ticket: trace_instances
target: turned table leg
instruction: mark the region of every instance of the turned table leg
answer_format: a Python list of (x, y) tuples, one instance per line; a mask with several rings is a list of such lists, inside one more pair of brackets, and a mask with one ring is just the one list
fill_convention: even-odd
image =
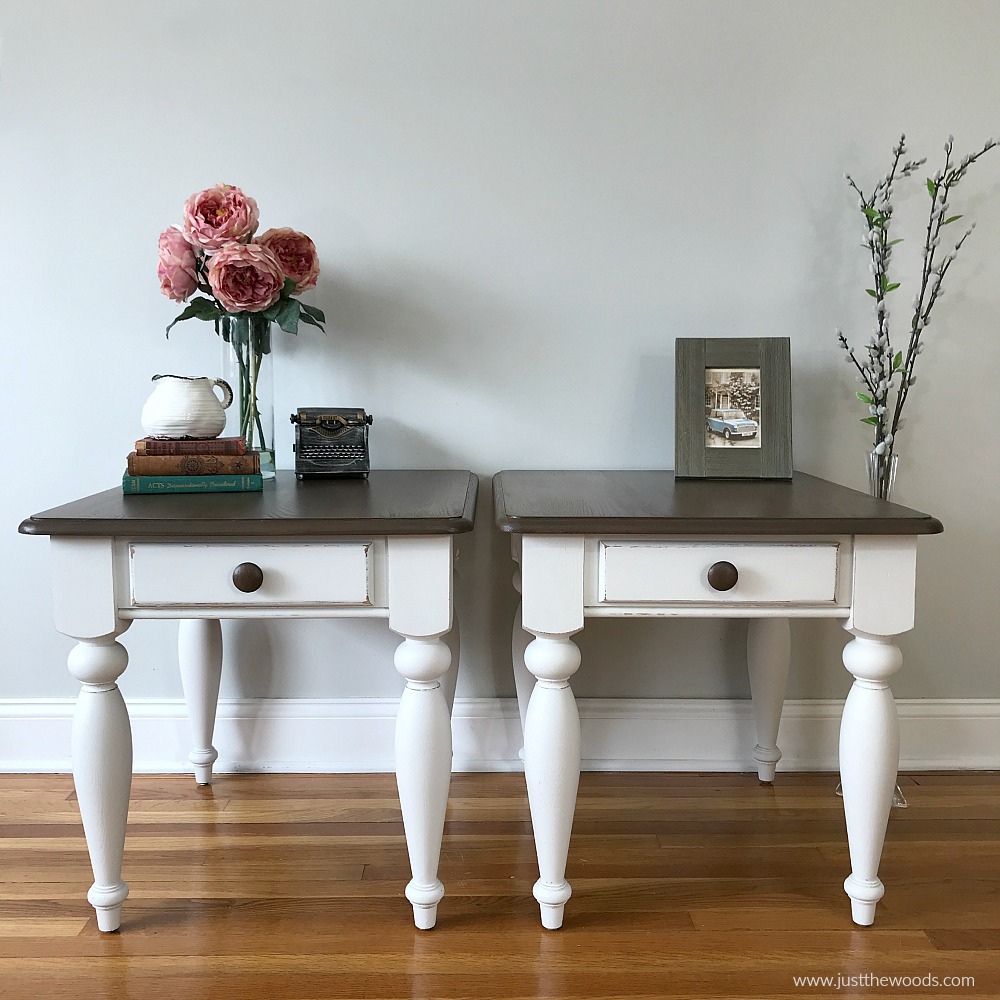
[(774, 780), (776, 764), (781, 759), (781, 752), (776, 743), (789, 671), (790, 653), (790, 630), (788, 618), (751, 619), (748, 624), (747, 659), (757, 743), (752, 753), (757, 763), (759, 780), (770, 783)]
[(388, 587), (389, 627), (404, 639), (393, 656), (396, 670), (406, 681), (397, 716), (395, 743), (397, 783), (412, 877), (405, 890), (417, 929), (431, 929), (436, 923), (438, 904), (445, 894), (438, 872), (452, 762), (451, 720), (445, 688), (453, 686), (447, 675), (453, 659), (448, 645), (442, 638), (453, 628), (453, 552), (451, 536), (393, 536), (388, 543)]
[(525, 649), (525, 664), (536, 680), (527, 709), (524, 734), (525, 776), (540, 876), (532, 890), (539, 905), (543, 926), (549, 930), (562, 927), (565, 904), (573, 892), (565, 877), (565, 872), (580, 774), (581, 750), (580, 722), (576, 702), (568, 681), (580, 666), (580, 651), (568, 635), (537, 635)]
[(852, 917), (855, 923), (868, 926), (873, 923), (877, 903), (884, 895), (884, 887), (877, 875), (892, 801), (899, 761), (899, 736), (897, 710), (887, 679), (901, 667), (902, 657), (899, 649), (888, 637), (868, 635), (854, 631), (855, 638), (846, 645), (843, 656), (845, 667), (856, 677), (843, 711), (840, 739), (840, 770), (852, 870), (843, 887), (852, 900)]
[(118, 631), (105, 636), (80, 640), (68, 656), (69, 671), (82, 684), (72, 724), (72, 762), (75, 786), (94, 877), (87, 899), (95, 909), (99, 930), (106, 932), (114, 931), (120, 927), (122, 904), (130, 891), (121, 874), (132, 771), (132, 739), (128, 713), (116, 681), (128, 664), (127, 650), (115, 640), (131, 623), (121, 622)]
[(452, 747), (449, 711), (441, 682), (451, 663), (450, 649), (440, 638), (414, 637), (407, 636), (395, 652), (395, 667), (406, 682), (398, 711), (395, 742), (397, 783), (412, 876), (404, 892), (413, 907), (415, 925), (420, 929), (434, 928), (438, 904), (444, 895), (444, 887), (437, 875), (450, 780)]
[(178, 636), (178, 657), (182, 684), (189, 717), (193, 744), (189, 759), (194, 766), (196, 783), (200, 785), (212, 784), (213, 766), (218, 757), (218, 752), (212, 743), (216, 718), (222, 668), (223, 652), (221, 622), (213, 619), (186, 619), (180, 621)]

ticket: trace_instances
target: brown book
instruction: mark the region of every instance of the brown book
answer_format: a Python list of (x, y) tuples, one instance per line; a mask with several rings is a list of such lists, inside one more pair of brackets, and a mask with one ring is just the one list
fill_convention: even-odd
[(204, 454), (182, 455), (142, 455), (132, 452), (127, 456), (127, 474), (134, 476), (176, 476), (250, 474), (260, 473), (260, 453), (255, 450), (241, 455), (220, 455)]
[(242, 455), (247, 451), (244, 438), (238, 437), (222, 437), (211, 439), (172, 439), (144, 438), (135, 441), (135, 454), (140, 456), (209, 455)]

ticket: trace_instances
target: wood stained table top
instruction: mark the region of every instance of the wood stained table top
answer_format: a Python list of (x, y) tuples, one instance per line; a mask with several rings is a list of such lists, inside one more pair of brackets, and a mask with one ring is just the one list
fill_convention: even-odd
[(672, 471), (609, 471), (503, 471), (493, 476), (494, 517), (501, 531), (546, 534), (591, 534), (599, 531), (626, 534), (743, 534), (778, 535), (853, 534), (906, 535), (939, 533), (944, 528), (935, 517), (796, 471), (791, 480), (676, 480)]
[(193, 537), (198, 536), (315, 536), (374, 534), (452, 534), (472, 530), (479, 477), (467, 471), (388, 470), (371, 472), (368, 479), (297, 480), (293, 472), (280, 470), (273, 481), (265, 482), (263, 492), (154, 495), (123, 495), (120, 486), (34, 515), (21, 523), (19, 531), (25, 534), (63, 536)]

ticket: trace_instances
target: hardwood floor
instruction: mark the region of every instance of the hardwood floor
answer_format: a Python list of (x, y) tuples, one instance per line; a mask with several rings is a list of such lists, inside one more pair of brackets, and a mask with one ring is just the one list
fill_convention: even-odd
[[(258, 998), (605, 998), (835, 996), (1000, 996), (1000, 773), (914, 774), (900, 779), (910, 808), (893, 810), (880, 873), (888, 887), (872, 929), (853, 926), (842, 884), (849, 867), (842, 807), (831, 775), (780, 774), (773, 787), (741, 774), (583, 774), (567, 874), (575, 889), (562, 931), (543, 932), (530, 890), (537, 875), (523, 777), (517, 774), (454, 775), (440, 870), (446, 889), (435, 931), (416, 932), (402, 891), (409, 873), (392, 775), (221, 775), (212, 788), (197, 788), (188, 775), (134, 778), (124, 874), (131, 887), (120, 933), (101, 935), (84, 896), (92, 878), (69, 776), (0, 776), (0, 996), (4, 1000)], [(835, 988), (838, 977), (918, 976), (923, 983), (906, 987), (865, 980)], [(794, 976), (831, 976), (830, 987), (795, 985)], [(945, 987), (944, 977), (974, 977), (975, 985)]]

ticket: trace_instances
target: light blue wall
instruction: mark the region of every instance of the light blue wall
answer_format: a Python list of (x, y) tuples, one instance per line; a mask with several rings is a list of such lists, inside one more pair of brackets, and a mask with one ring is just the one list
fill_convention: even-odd
[[(376, 415), (372, 450), (378, 467), (469, 467), (483, 476), (479, 527), (462, 552), (463, 695), (512, 694), (505, 653), (513, 604), (506, 540), (492, 531), (488, 476), (509, 467), (671, 467), (675, 336), (790, 336), (793, 348), (795, 467), (862, 489), (866, 437), (833, 331), (838, 324), (863, 341), (871, 324), (858, 215), (842, 175), (848, 169), (869, 185), (883, 173), (900, 130), (936, 165), (949, 132), (964, 151), (998, 130), (1000, 6), (990, 0), (820, 3), (635, 0), (344, 0), (274, 4), (262, 0), (7, 2), (0, 15), (0, 198), (2, 202), (3, 486), (1, 699), (74, 694), (64, 663), (70, 643), (52, 631), (46, 542), (14, 533), (23, 516), (117, 483), (153, 373), (216, 374), (219, 355), (210, 326), (188, 322), (166, 341), (162, 330), (178, 310), (157, 291), (156, 238), (192, 192), (224, 180), (258, 199), (263, 227), (293, 225), (316, 241), (324, 270), (312, 301), (328, 314), (328, 331), (281, 337), (275, 354), (279, 466), (291, 465), (289, 414), (297, 405), (362, 405)], [(921, 542), (918, 630), (906, 639), (897, 693), (910, 697), (1000, 697), (996, 501), (1000, 486), (995, 410), (1000, 359), (1000, 152), (970, 173), (954, 207), (980, 224), (949, 279), (908, 406), (897, 499), (941, 517), (947, 533)], [(347, 696), (396, 692), (392, 639), (380, 622), (227, 625), (230, 644), (224, 695)], [(581, 638), (585, 663), (574, 684), (579, 695), (738, 696), (746, 693), (740, 623), (590, 623)], [(838, 655), (845, 636), (833, 623), (795, 623), (790, 697), (837, 696), (847, 690)], [(122, 680), (126, 695), (179, 696), (171, 625), (145, 622), (124, 635), (134, 663)], [(911, 296), (925, 196), (917, 183), (898, 204), (902, 293)]]

